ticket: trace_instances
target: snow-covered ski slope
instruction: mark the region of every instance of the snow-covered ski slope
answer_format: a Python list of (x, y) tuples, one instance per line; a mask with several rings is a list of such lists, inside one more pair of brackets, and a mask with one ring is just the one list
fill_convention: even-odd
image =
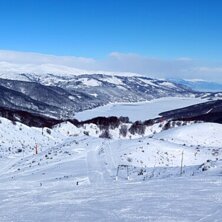
[(222, 214), (221, 209), (221, 204), (222, 200), (221, 191), (222, 182), (216, 177), (180, 177), (176, 178), (167, 178), (156, 181), (152, 180), (141, 183), (133, 182), (103, 184), (96, 186), (82, 186), (78, 187), (70, 181), (47, 184), (39, 185), (26, 182), (21, 185), (21, 183), (15, 183), (11, 182), (11, 186), (0, 186), (1, 202), (1, 215), (0, 217), (2, 222), (15, 221), (23, 221), (27, 222), (38, 221), (44, 222), (53, 221), (71, 222), (86, 221), (109, 221), (113, 222), (126, 221), (132, 222), (137, 221), (148, 222), (146, 221), (171, 222), (193, 222), (197, 221), (212, 222), (220, 222)]
[[(152, 135), (148, 128), (144, 136), (136, 136), (126, 139), (118, 138), (118, 132), (112, 129), (113, 140), (99, 138), (99, 128), (92, 124), (78, 128), (68, 122), (58, 125), (52, 129), (31, 128), (19, 123), (14, 123), (0, 117), (0, 185), (0, 222), (16, 221), (14, 222), (26, 221), (152, 221), (220, 221), (222, 214), (220, 210), (222, 202), (221, 190), (222, 182), (222, 149), (220, 145), (222, 132), (222, 125), (213, 123), (200, 123), (187, 126), (182, 126)], [(116, 178), (117, 169), (118, 165), (127, 165), (129, 169), (129, 180), (127, 180), (127, 172), (125, 168), (121, 168)], [(88, 131), (90, 136), (85, 135), (84, 131)]]

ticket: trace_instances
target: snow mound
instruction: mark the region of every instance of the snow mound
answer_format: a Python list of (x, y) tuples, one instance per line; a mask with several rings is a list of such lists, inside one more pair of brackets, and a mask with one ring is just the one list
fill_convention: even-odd
[(53, 132), (59, 133), (65, 136), (69, 136), (70, 135), (74, 136), (80, 134), (81, 130), (71, 123), (69, 122), (64, 122), (62, 123), (57, 125), (53, 128)]
[(184, 126), (177, 128), (170, 129), (162, 132), (154, 136), (154, 138), (167, 140), (178, 144), (182, 144), (198, 146), (209, 147), (221, 147), (222, 124), (212, 123), (196, 123), (198, 124), (193, 124), (188, 126)]
[(84, 78), (80, 79), (80, 82), (81, 80), (83, 84), (89, 87), (91, 86), (94, 87), (102, 85), (100, 84), (102, 83), (94, 79)]

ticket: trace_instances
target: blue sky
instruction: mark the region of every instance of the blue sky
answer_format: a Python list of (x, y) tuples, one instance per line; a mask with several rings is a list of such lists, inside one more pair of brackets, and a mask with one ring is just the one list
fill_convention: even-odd
[[(209, 78), (212, 73), (216, 80), (222, 75), (222, 15), (221, 11), (222, 1), (218, 0), (77, 0), (0, 0), (0, 62), (21, 63), (38, 64), (46, 62), (50, 63), (64, 61), (59, 65), (72, 66), (83, 69), (135, 72), (160, 77), (172, 77), (177, 76), (185, 78), (198, 77)], [(41, 55), (27, 54), (16, 52), (30, 52), (41, 53)], [(55, 60), (48, 55), (59, 56)], [(87, 58), (82, 61), (79, 57)], [(30, 62), (29, 58), (34, 58)]]
[(0, 0), (0, 25), (1, 29), (0, 42), (0, 48), (8, 50), (29, 51), (60, 55), (70, 55), (99, 58), (106, 56), (109, 52), (136, 53), (145, 56), (161, 57), (165, 58), (188, 57), (203, 59), (218, 60), (222, 59), (222, 46), (221, 42), (222, 36), (222, 17), (221, 12), (222, 4), (220, 0), (81, 0), (77, 1), (73, 0)]

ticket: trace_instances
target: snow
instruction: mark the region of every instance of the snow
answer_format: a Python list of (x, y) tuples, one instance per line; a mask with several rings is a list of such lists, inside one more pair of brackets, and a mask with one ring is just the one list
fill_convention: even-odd
[(175, 88), (176, 87), (173, 83), (169, 82), (162, 82), (164, 83), (160, 83), (160, 85), (168, 87)]
[(211, 123), (198, 123), (188, 126), (183, 126), (178, 128), (170, 129), (166, 131), (164, 131), (154, 136), (154, 137), (159, 139), (163, 138), (168, 141), (172, 141), (172, 139), (174, 143), (183, 144), (189, 141), (191, 145), (206, 147), (212, 146), (215, 147), (221, 147), (221, 139), (220, 137), (222, 129), (222, 125), (221, 124)]
[(159, 113), (170, 110), (184, 107), (195, 104), (204, 102), (205, 100), (199, 98), (177, 97), (169, 97), (165, 98), (155, 99), (153, 100), (144, 102), (132, 103), (119, 103), (110, 104), (81, 112), (76, 113), (75, 117), (79, 120), (85, 120), (93, 118), (99, 116), (127, 116), (129, 117), (131, 121), (141, 120), (145, 120), (157, 117)]
[(89, 95), (95, 96), (93, 97), (98, 97), (98, 94), (96, 93), (92, 93)]
[(158, 85), (153, 82), (153, 80), (151, 80), (140, 78), (140, 80), (149, 85), (151, 85), (155, 87), (160, 87)]
[[(26, 81), (30, 81), (31, 80), (23, 75), (23, 74), (44, 80), (45, 77), (49, 74), (53, 73), (54, 76), (53, 81), (55, 82), (57, 78), (60, 79), (64, 77), (69, 77), (81, 75), (86, 74), (84, 75), (90, 74), (88, 75), (95, 74), (100, 74), (120, 76), (143, 76), (137, 73), (127, 72), (115, 72), (104, 70), (83, 69), (70, 65), (62, 64), (60, 59), (59, 57), (57, 62), (49, 63), (51, 62), (47, 59), (43, 62), (41, 62), (38, 64), (27, 62), (28, 59), (29, 61), (29, 56), (27, 53), (24, 57), (23, 55), (22, 58), (26, 58), (24, 63), (17, 63), (4, 61), (0, 61), (0, 77), (5, 79), (16, 80)], [(1, 50), (0, 53), (1, 55)], [(92, 61), (87, 61), (90, 62)]]
[(75, 101), (76, 98), (73, 96), (68, 96), (69, 99)]
[(37, 183), (28, 183), (22, 184), (19, 180), (17, 183), (12, 182), (11, 186), (0, 186), (1, 212), (0, 216), (1, 222), (15, 221), (39, 221), (43, 222), (52, 221), (118, 221), (147, 221), (170, 222), (176, 221), (185, 222), (203, 221), (205, 222), (220, 221), (222, 216), (221, 206), (222, 202), (221, 188), (222, 182), (218, 177), (211, 177), (207, 178), (201, 177), (182, 178), (172, 179), (163, 179), (156, 181), (151, 181), (140, 183), (131, 182), (127, 183), (119, 183), (103, 184), (99, 186), (86, 186), (78, 187), (73, 183), (68, 182), (44, 184), (40, 187)]
[(102, 80), (110, 83), (116, 85), (126, 85), (121, 81), (122, 80), (114, 76), (110, 76), (112, 77), (107, 77), (104, 79), (102, 79)]
[(78, 80), (82, 81), (83, 84), (89, 87), (91, 86), (95, 87), (96, 86), (100, 86), (102, 83), (94, 79), (85, 78), (81, 78)]
[(69, 122), (65, 122), (63, 123), (62, 123), (58, 125), (53, 128), (53, 133), (59, 133), (65, 136), (70, 135), (75, 135), (80, 133), (80, 130), (75, 126)]
[[(152, 221), (163, 222), (182, 221), (186, 222), (201, 221), (221, 221), (222, 214), (221, 210), (222, 198), (221, 190), (222, 182), (222, 149), (220, 145), (222, 130), (222, 125), (214, 123), (197, 123), (160, 132), (162, 128), (157, 125), (147, 127), (145, 135), (128, 135), (125, 139), (119, 138), (119, 128), (110, 130), (113, 136), (112, 140), (99, 138), (101, 131), (95, 124), (86, 124), (79, 128), (68, 122), (61, 123), (50, 129), (29, 127), (19, 123), (13, 123), (5, 118), (0, 118), (0, 222), (18, 222), (77, 221)], [(124, 169), (120, 170), (117, 177), (117, 169), (118, 165), (129, 165), (129, 176)], [(172, 97), (164, 100), (159, 100), (159, 104), (173, 103)], [(184, 105), (187, 101), (182, 98), (173, 101)], [(148, 103), (156, 108), (156, 102)], [(37, 143), (38, 153), (34, 152)], [(139, 108), (143, 107), (144, 103), (140, 103)]]
[(85, 70), (84, 70), (73, 67), (62, 65), (46, 63), (42, 64), (19, 64), (7, 62), (0, 62), (1, 78), (8, 79), (29, 81), (29, 79), (24, 77), (21, 73), (31, 74), (37, 77), (43, 77), (49, 73), (53, 73), (55, 75), (60, 75), (62, 76), (67, 75), (65, 76), (70, 76), (70, 74), (75, 75), (79, 75), (90, 72)]

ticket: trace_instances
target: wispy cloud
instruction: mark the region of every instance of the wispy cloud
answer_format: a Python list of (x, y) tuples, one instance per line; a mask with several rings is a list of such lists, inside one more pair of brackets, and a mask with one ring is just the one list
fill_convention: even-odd
[(125, 53), (113, 52), (103, 59), (97, 59), (80, 57), (70, 56), (60, 56), (26, 52), (20, 52), (0, 50), (0, 72), (1, 74), (13, 72), (16, 73), (30, 73), (28, 72), (37, 73), (47, 73), (66, 74), (95, 73), (103, 73), (101, 72), (110, 73), (136, 73), (157, 78), (171, 78), (200, 79), (218, 81), (222, 82), (222, 63), (217, 64), (215, 65), (209, 62), (208, 63), (187, 57), (181, 57), (173, 59), (167, 59), (147, 57), (131, 53)]

